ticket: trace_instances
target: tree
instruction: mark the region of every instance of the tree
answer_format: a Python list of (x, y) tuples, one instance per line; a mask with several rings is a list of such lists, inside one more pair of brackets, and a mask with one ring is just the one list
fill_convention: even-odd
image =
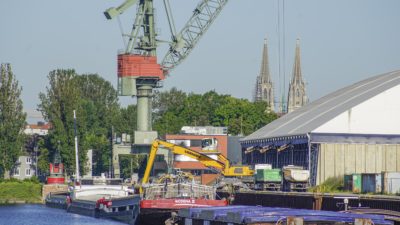
[(45, 137), (41, 138), (40, 138), (37, 144), (38, 144), (38, 152), (40, 152), (40, 154), (38, 157), (38, 170), (42, 172), (43, 173), (49, 174), (49, 162), (51, 162), (50, 154), (48, 149), (46, 146), (46, 141), (49, 140)]
[[(67, 173), (72, 174), (75, 169), (74, 136), (73, 110), (78, 110), (78, 116), (81, 110), (79, 106), (80, 100), (80, 90), (75, 81), (76, 74), (74, 70), (62, 70), (58, 69), (50, 72), (48, 76), (50, 86), (46, 87), (47, 93), (40, 93), (39, 96), (41, 102), (38, 106), (45, 120), (49, 121), (52, 125), (52, 129), (49, 134), (49, 138), (51, 147), (50, 152), (51, 150), (53, 154), (59, 140), (61, 146), (60, 153)], [(81, 154), (79, 155), (85, 157), (87, 154)], [(80, 120), (79, 115), (77, 120)]]
[(154, 128), (158, 131), (160, 135), (179, 133), (182, 126), (227, 126), (229, 133), (235, 135), (242, 134), (246, 135), (251, 133), (277, 118), (275, 113), (266, 112), (267, 107), (267, 103), (263, 102), (252, 103), (247, 100), (235, 98), (229, 95), (220, 95), (214, 91), (210, 91), (203, 94), (195, 94), (193, 93), (187, 94), (174, 88), (169, 91), (161, 92), (156, 94), (154, 106), (155, 106), (155, 117)]
[(56, 70), (49, 73), (49, 87), (47, 87), (47, 93), (40, 93), (41, 104), (38, 106), (46, 120), (53, 124), (53, 128), (49, 136), (52, 150), (53, 152), (59, 140), (61, 143), (61, 156), (68, 174), (72, 174), (75, 170), (74, 136), (73, 117), (72, 111), (76, 109), (77, 117), (77, 129), (79, 144), (80, 171), (83, 172), (86, 167), (86, 154), (89, 149), (93, 149), (94, 171), (95, 175), (107, 170), (110, 162), (110, 148), (111, 128), (114, 124), (123, 124), (118, 99), (117, 92), (112, 86), (110, 82), (106, 81), (97, 74), (90, 74), (80, 75), (76, 74), (74, 70)]
[(153, 101), (153, 107), (154, 111), (153, 116), (153, 128), (158, 131), (159, 135), (164, 135), (168, 133), (177, 133), (187, 120), (182, 112), (186, 109), (186, 104), (187, 94), (173, 87), (170, 91), (156, 92)]
[(264, 126), (272, 121), (278, 117), (275, 113), (270, 113), (266, 112), (267, 106), (267, 102), (258, 102), (254, 103), (249, 101), (245, 99), (240, 99), (229, 97), (226, 102), (215, 110), (213, 125), (218, 126), (227, 126), (230, 134), (239, 135), (237, 134), (247, 135)]
[(144, 155), (134, 154), (136, 155), (122, 155), (119, 157), (120, 165), (121, 177), (124, 178), (130, 178), (133, 173), (139, 173), (140, 166), (141, 166), (143, 162), (146, 158), (146, 156)]
[(115, 131), (119, 133), (125, 133), (130, 134), (132, 138), (133, 136), (137, 126), (137, 109), (136, 105), (129, 105), (125, 108), (121, 108), (120, 111), (120, 116), (119, 114), (120, 119), (116, 122), (114, 123), (115, 125)]
[(10, 171), (19, 157), (22, 148), (24, 144), (24, 136), (22, 131), (25, 125), (26, 115), (23, 111), (23, 103), (20, 97), (22, 89), (19, 85), (11, 69), (11, 64), (1, 64), (0, 73), (0, 177), (4, 175), (4, 171)]
[(185, 105), (185, 101), (187, 97), (186, 93), (177, 89), (177, 88), (173, 87), (170, 91), (159, 92), (155, 92), (153, 100), (153, 106), (155, 114), (154, 119), (157, 119), (165, 113), (169, 111), (169, 112), (173, 112), (174, 114), (178, 114), (182, 112), (183, 109), (184, 111)]
[[(111, 157), (110, 146), (111, 131), (114, 124), (122, 124), (127, 125), (126, 123), (120, 122), (122, 120), (117, 92), (110, 83), (96, 74), (87, 74), (83, 75), (79, 75), (74, 78), (77, 82), (80, 90), (80, 104), (82, 109), (80, 117), (82, 118), (81, 123), (79, 127), (81, 131), (83, 140), (82, 143), (83, 148), (93, 150), (93, 173), (98, 175), (103, 172), (108, 170)], [(115, 131), (119, 132), (119, 125)]]

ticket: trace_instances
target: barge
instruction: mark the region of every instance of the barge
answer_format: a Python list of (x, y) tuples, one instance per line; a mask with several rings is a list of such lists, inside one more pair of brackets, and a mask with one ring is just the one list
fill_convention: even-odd
[(143, 187), (143, 196), (140, 202), (140, 225), (153, 224), (155, 223), (148, 223), (145, 221), (151, 221), (149, 218), (157, 217), (159, 221), (173, 221), (175, 220), (174, 216), (180, 209), (206, 207), (228, 206), (228, 201), (225, 199), (217, 199), (216, 187), (198, 184), (195, 183), (183, 173), (179, 173), (176, 175), (172, 176), (172, 179), (167, 179), (161, 178), (166, 182), (160, 183), (149, 184)]
[(103, 177), (95, 177), (88, 179), (82, 179), (80, 183), (70, 187), (69, 192), (63, 193), (50, 193), (45, 200), (46, 206), (56, 208), (65, 209), (67, 212), (99, 218), (105, 218), (119, 221), (130, 224), (135, 224), (138, 218), (140, 209), (139, 210), (140, 196), (138, 195), (134, 195), (132, 190), (125, 185), (123, 185), (121, 179), (110, 179)]

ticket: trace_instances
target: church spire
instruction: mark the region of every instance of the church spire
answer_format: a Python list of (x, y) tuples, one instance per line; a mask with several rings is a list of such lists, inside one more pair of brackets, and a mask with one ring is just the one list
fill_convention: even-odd
[(300, 42), (299, 37), (296, 41), (295, 59), (294, 65), (293, 68), (293, 74), (292, 78), (291, 83), (304, 83), (302, 77), (301, 67), (300, 52)]
[(264, 42), (264, 44), (262, 56), (262, 60), (261, 64), (260, 73), (256, 81), (256, 86), (255, 90), (254, 101), (265, 101), (267, 102), (270, 109), (270, 110), (274, 111), (275, 108), (274, 103), (274, 94), (272, 81), (269, 68), (269, 62), (268, 51), (267, 40), (265, 37)]
[(271, 79), (269, 67), (268, 47), (267, 43), (267, 39), (265, 37), (264, 41), (264, 45), (263, 50), (261, 67), (260, 72), (261, 82), (264, 83), (264, 82), (267, 83), (271, 82)]
[(307, 103), (308, 103), (308, 99), (306, 94), (305, 83), (303, 80), (302, 75), (301, 67), (300, 52), (300, 41), (298, 38), (296, 41), (295, 59), (293, 68), (293, 72), (291, 81), (289, 85), (288, 102), (287, 107), (288, 105), (288, 109), (287, 112), (289, 113), (295, 110), (296, 109), (301, 107)]

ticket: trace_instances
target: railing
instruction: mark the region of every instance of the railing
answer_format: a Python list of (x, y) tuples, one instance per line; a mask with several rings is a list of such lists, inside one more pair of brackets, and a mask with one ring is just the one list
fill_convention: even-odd
[(196, 198), (215, 199), (216, 195), (216, 189), (213, 187), (204, 185), (192, 184), (184, 184), (179, 183), (175, 184), (153, 184), (145, 189), (144, 199), (149, 200), (164, 198), (168, 199), (177, 198)]

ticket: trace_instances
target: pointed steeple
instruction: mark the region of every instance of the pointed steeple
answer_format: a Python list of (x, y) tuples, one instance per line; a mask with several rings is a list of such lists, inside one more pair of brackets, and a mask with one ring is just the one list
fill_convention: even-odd
[(264, 41), (264, 44), (262, 56), (262, 60), (260, 72), (261, 82), (264, 83), (270, 83), (271, 81), (271, 79), (269, 67), (268, 47), (267, 43), (267, 39), (265, 37)]
[(267, 102), (269, 106), (269, 110), (275, 111), (274, 100), (274, 94), (273, 85), (270, 73), (269, 66), (268, 48), (267, 43), (267, 39), (264, 39), (264, 45), (263, 49), (261, 67), (259, 76), (257, 76), (255, 91), (254, 97), (254, 101), (265, 101)]
[(298, 37), (296, 41), (295, 59), (293, 69), (293, 74), (292, 78), (291, 83), (296, 83), (301, 84), (299, 83), (304, 83), (302, 77), (301, 67), (300, 50), (300, 41)]
[(300, 54), (300, 41), (298, 38), (296, 41), (295, 59), (294, 61), (293, 72), (290, 84), (289, 85), (288, 101), (287, 106), (288, 107), (287, 112), (289, 113), (295, 110), (296, 109), (301, 107), (307, 103), (308, 103), (308, 98), (306, 94), (305, 82), (304, 81), (302, 77), (301, 65)]

